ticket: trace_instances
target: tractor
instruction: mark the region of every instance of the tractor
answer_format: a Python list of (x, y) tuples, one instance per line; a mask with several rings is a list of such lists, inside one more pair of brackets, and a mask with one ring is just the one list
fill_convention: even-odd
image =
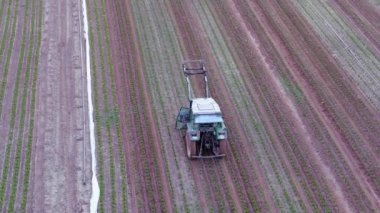
[[(207, 75), (207, 71), (203, 60), (193, 60), (189, 61), (182, 62), (182, 69), (186, 79), (188, 92), (189, 107), (181, 107), (176, 120), (175, 128), (181, 131), (181, 134), (184, 138), (186, 146), (187, 157), (191, 160), (193, 159), (212, 158), (217, 158), (224, 157), (226, 153), (227, 143), (227, 131), (220, 108), (216, 101), (209, 96), (209, 92)], [(203, 76), (204, 85), (204, 97), (197, 98), (193, 97), (194, 95), (191, 84), (190, 79), (191, 76)]]

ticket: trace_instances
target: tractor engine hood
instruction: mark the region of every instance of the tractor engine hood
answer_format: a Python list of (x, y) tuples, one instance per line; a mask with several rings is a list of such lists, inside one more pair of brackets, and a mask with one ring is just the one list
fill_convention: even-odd
[(221, 115), (219, 114), (203, 114), (201, 115), (195, 115), (194, 122), (194, 123), (198, 124), (211, 123), (222, 123), (223, 121), (223, 119)]

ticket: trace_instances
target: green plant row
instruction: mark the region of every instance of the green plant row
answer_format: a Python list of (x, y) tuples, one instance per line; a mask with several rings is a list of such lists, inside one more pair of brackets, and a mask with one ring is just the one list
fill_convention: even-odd
[[(110, 36), (107, 18), (105, 9), (106, 7), (105, 0), (102, 0), (103, 25), (105, 31), (107, 51), (107, 57), (108, 67), (110, 68), (111, 84), (113, 104), (114, 111), (116, 116), (115, 117), (115, 124), (117, 139), (119, 154), (119, 160), (122, 179), (122, 198), (123, 212), (128, 212), (127, 205), (127, 197), (126, 176), (126, 163), (123, 145), (123, 140), (121, 136), (120, 122), (119, 118), (120, 116), (119, 111), (119, 107), (117, 101), (116, 95), (115, 76), (115, 72), (113, 64), (112, 57), (110, 49), (111, 49), (110, 40)], [(116, 195), (115, 197), (115, 204), (116, 202)], [(112, 159), (113, 161), (113, 156)]]
[[(24, 53), (25, 45), (25, 39), (26, 23), (27, 9), (25, 9), (23, 25), (24, 27), (22, 32), (23, 36), (22, 40), (21, 49), (19, 56), (20, 56), (18, 63), (17, 73), (15, 86), (12, 103), (11, 119), (10, 123), (10, 127), (8, 133), (8, 139), (6, 149), (6, 156), (4, 162), (3, 170), (2, 173), (2, 177), (0, 185), (0, 207), (2, 207), (4, 199), (4, 196), (8, 174), (10, 159), (10, 154), (13, 142), (13, 130), (15, 123), (18, 96), (19, 76), (21, 71)], [(11, 44), (13, 44), (14, 38), (14, 33), (13, 29), (15, 29), (16, 22), (17, 20), (17, 16), (15, 16), (13, 20), (14, 28), (12, 29), (12, 33)], [(3, 79), (4, 87), (7, 79)], [(8, 72), (8, 68), (6, 65), (6, 69), (5, 72)], [(18, 0), (16, 3), (16, 9), (18, 6)], [(16, 15), (18, 11), (18, 9), (17, 8), (16, 11)], [(14, 48), (10, 48), (8, 49), (12, 49)], [(12, 53), (7, 53), (10, 54)]]
[[(231, 146), (230, 146), (233, 151), (233, 155), (236, 161), (240, 163), (236, 165), (241, 166), (245, 164), (247, 167), (240, 168), (238, 173), (233, 174), (233, 176), (240, 174), (243, 181), (244, 185), (248, 186), (252, 185), (250, 179), (256, 179), (256, 177), (251, 177), (256, 175), (252, 172), (255, 171), (250, 163), (243, 163), (247, 161), (239, 158), (243, 155), (235, 152), (237, 151)], [(223, 51), (227, 48), (223, 47), (224, 41), (220, 34), (214, 28), (210, 28), (212, 34), (212, 38), (215, 38), (215, 41), (210, 43), (214, 50), (215, 51), (220, 51), (214, 53), (218, 55), (229, 60), (232, 60), (230, 54)], [(258, 199), (259, 194), (262, 194), (262, 188), (255, 189), (255, 192), (252, 191), (252, 187), (245, 187), (245, 189), (251, 205), (254, 209), (258, 210), (259, 208), (257, 199)], [(201, 5), (201, 9), (198, 13), (206, 14), (210, 14), (211, 17), (206, 16), (205, 23), (202, 23), (205, 25), (204, 28), (208, 28), (205, 24), (207, 20), (209, 25), (214, 25), (220, 28), (220, 25), (212, 20), (218, 19), (214, 17), (214, 11), (210, 13), (211, 9), (209, 5), (206, 3)], [(240, 80), (238, 80), (236, 74), (231, 74), (230, 89), (236, 89), (237, 94), (245, 94), (246, 92), (241, 90), (243, 87)], [(233, 97), (236, 103), (241, 103), (246, 110), (252, 108), (252, 105), (247, 103), (247, 101), (244, 97), (241, 101), (236, 99), (239, 95)], [(244, 115), (248, 118), (254, 118), (258, 116), (250, 111), (247, 111), (248, 113)], [(260, 131), (256, 131), (256, 134), (259, 136), (261, 143), (263, 139)], [(225, 67), (220, 67), (221, 70), (226, 69), (233, 69), (232, 67), (224, 68)], [(248, 209), (248, 207), (245, 203), (243, 209)], [(251, 171), (252, 173), (250, 176), (246, 171)], [(231, 134), (231, 138), (235, 138), (237, 136), (232, 135)], [(242, 113), (241, 109), (238, 108), (238, 112)], [(226, 65), (231, 66), (231, 63)], [(252, 121), (248, 123), (255, 123)], [(222, 66), (224, 64), (219, 64)]]
[[(1, 58), (3, 56), (3, 52), (5, 47), (6, 39), (8, 35), (9, 24), (10, 20), (11, 12), (12, 1), (10, 0), (8, 2), (7, 12), (5, 21), (5, 25), (1, 40), (0, 47), (0, 54)], [(17, 16), (17, 14), (18, 10), (15, 10), (15, 16)], [(18, 5), (16, 0), (16, 6)], [(4, 8), (1, 8), (2, 12)], [(15, 23), (14, 21), (11, 23)], [(4, 3), (5, 2), (1, 3), (4, 4)], [(1, 19), (2, 17), (2, 16), (0, 17)], [(0, 24), (2, 23), (1, 21)], [(11, 20), (13, 20), (12, 18)]]
[[(286, 126), (285, 127), (285, 128), (283, 127), (281, 128), (284, 129), (286, 128), (286, 127), (288, 125), (283, 125), (288, 122), (284, 120), (283, 121), (279, 120), (281, 121), (278, 121), (282, 123), (282, 126)], [(267, 114), (272, 115), (274, 115), (272, 114), (276, 115), (276, 113), (271, 112)], [(293, 139), (291, 139), (287, 141), (292, 141), (296, 139), (291, 138)], [(291, 134), (288, 136), (291, 137)], [(278, 119), (280, 118), (275, 118)], [(287, 155), (289, 154), (288, 152)], [(294, 165), (293, 166), (295, 169)], [(293, 135), (292, 137), (294, 137)]]
[[(14, 206), (16, 198), (16, 194), (18, 185), (18, 180), (21, 164), (22, 157), (21, 159), (23, 140), (23, 135), (25, 123), (26, 104), (28, 95), (29, 87), (29, 82), (31, 71), (32, 73), (31, 67), (31, 63), (34, 44), (36, 42), (30, 42), (29, 44), (26, 64), (25, 75), (25, 80), (22, 95), (21, 111), (19, 125), (19, 132), (17, 142), (16, 153), (12, 177), (13, 177), (11, 188), (10, 201), (9, 199), (8, 212), (14, 212)], [(28, 17), (25, 17), (25, 21), (28, 21), (23, 23), (27, 26), (30, 24), (30, 29), (29, 36), (30, 40), (34, 40), (35, 21), (39, 21), (35, 19), (35, 0), (32, 0), (32, 15), (30, 20)], [(26, 5), (25, 10), (29, 10), (29, 5), (30, 7), (29, 1)], [(25, 32), (25, 39), (27, 33)], [(28, 28), (25, 26), (25, 30)]]
[[(123, 211), (126, 212), (128, 211), (127, 189), (126, 180), (125, 176), (127, 175), (126, 168), (126, 159), (124, 155), (124, 152), (125, 148), (124, 148), (121, 136), (120, 125), (118, 117), (116, 120), (116, 124), (117, 134), (119, 140), (118, 141), (119, 160), (121, 165), (120, 166), (122, 177), (122, 191)], [(117, 0), (116, 2), (116, 11), (118, 15), (118, 17), (122, 17), (123, 16), (121, 12), (120, 13), (121, 6)], [(120, 22), (119, 24), (120, 28), (121, 28), (121, 32), (122, 40), (124, 39), (126, 34), (124, 26), (120, 26)], [(125, 101), (125, 99), (122, 100)], [(116, 114), (119, 115), (119, 113)]]
[[(96, 71), (97, 69), (95, 59), (94, 51), (91, 51), (91, 57), (93, 60), (91, 61), (92, 79), (92, 86), (94, 93), (94, 99), (93, 97), (95, 109), (94, 111), (95, 117), (95, 123), (97, 146), (97, 159), (99, 181), (100, 193), (100, 197), (103, 198), (104, 192), (104, 179), (103, 164), (104, 160), (103, 155), (103, 144), (101, 134), (101, 117), (99, 113), (100, 112), (99, 107), (98, 92), (96, 88), (97, 88), (97, 75)], [(91, 49), (94, 49), (95, 47), (93, 43), (93, 35), (92, 28), (90, 25), (89, 29), (89, 33), (90, 45)], [(99, 206), (100, 212), (104, 212), (104, 203), (102, 199), (100, 199), (99, 202)]]
[[(164, 58), (171, 58), (171, 61), (179, 62), (180, 52), (175, 42), (176, 38), (172, 37), (174, 32), (169, 29), (171, 29), (170, 24), (171, 20), (163, 18), (168, 14), (164, 14), (163, 3), (156, 3), (157, 11), (159, 12), (152, 12), (153, 16), (146, 24), (140, 23), (144, 26), (149, 25), (161, 26), (156, 28), (161, 35), (165, 35), (165, 37), (161, 37), (165, 41), (157, 41), (162, 43), (160, 49), (163, 53), (155, 57), (148, 51), (147, 58), (148, 58), (147, 62), (155, 63), (154, 60), (158, 57), (160, 61), (164, 61)], [(169, 68), (165, 68), (169, 71), (161, 74), (156, 72), (148, 73), (148, 69), (143, 69), (146, 71), (148, 76), (155, 76), (147, 81), (148, 88), (151, 93), (157, 93), (159, 105), (152, 104), (158, 108), (154, 108), (152, 113), (157, 126), (161, 126), (159, 120), (161, 119), (165, 123), (171, 123), (165, 113), (160, 118), (157, 114), (157, 109), (164, 109), (165, 107), (164, 103), (169, 101), (163, 100), (163, 97), (168, 96), (168, 94), (164, 94), (160, 91), (169, 91), (174, 90), (176, 94), (181, 94), (178, 92), (178, 88), (175, 83), (172, 88), (171, 86), (165, 83), (161, 84), (157, 83), (166, 77), (171, 77), (175, 76), (175, 70)], [(165, 148), (159, 149), (164, 159), (165, 173), (169, 181), (171, 197), (173, 196), (172, 175), (169, 170), (167, 157), (165, 152)], [(174, 153), (174, 160), (178, 169), (184, 169), (179, 167), (178, 162), (173, 145), (171, 146)], [(188, 206), (184, 190), (182, 195), (184, 202), (185, 212)], [(161, 139), (159, 141), (161, 147), (165, 147), (163, 140), (160, 131), (158, 133)], [(183, 181), (181, 173), (178, 173), (181, 187), (183, 188)], [(147, 26), (144, 34), (150, 35), (154, 34), (153, 30), (147, 32), (148, 27)], [(163, 207), (165, 205), (165, 201), (162, 196), (160, 202)], [(168, 133), (172, 131), (168, 125), (165, 125)], [(179, 211), (175, 202), (172, 209)], [(148, 37), (144, 36), (147, 42), (143, 42), (149, 45)], [(180, 83), (184, 83), (182, 77)], [(176, 82), (174, 79), (170, 82)], [(164, 89), (159, 85), (163, 85)], [(178, 142), (176, 140), (172, 143)], [(157, 22), (155, 24), (153, 20)], [(178, 54), (174, 54), (175, 51)], [(145, 66), (151, 66), (150, 64)], [(165, 82), (165, 79), (161, 81)], [(150, 47), (146, 47), (145, 49)]]
[[(146, 41), (139, 44), (142, 46), (143, 52), (143, 62), (145, 56), (145, 65), (149, 67), (148, 63), (153, 62), (153, 57), (149, 47), (149, 38), (146, 37), (154, 32), (148, 32), (144, 33), (140, 30), (139, 35), (141, 36), (141, 41)], [(150, 20), (146, 21), (147, 20), (142, 20), (144, 15), (144, 11), (143, 13), (141, 7), (137, 2), (135, 5), (136, 11), (135, 15), (137, 22), (138, 26), (146, 26), (144, 31), (150, 29), (150, 24), (154, 21)], [(150, 91), (155, 91), (158, 95), (159, 101), (161, 106), (163, 106), (164, 101), (162, 100), (162, 96), (160, 92), (161, 90), (158, 85), (152, 82), (152, 73), (147, 72), (148, 77), (150, 81), (146, 82)], [(160, 194), (160, 206), (162, 209), (167, 207), (164, 198), (162, 188), (162, 174), (159, 172), (157, 172), (158, 175), (156, 179), (157, 187)], [(139, 86), (139, 91), (143, 91), (143, 81), (142, 77), (143, 73), (139, 73), (139, 77), (138, 82), (140, 82), (138, 86)], [(142, 109), (145, 119), (142, 120), (145, 121), (149, 119), (147, 113), (146, 115), (147, 109)], [(153, 151), (152, 156), (153, 159), (157, 159), (157, 152)], [(159, 168), (157, 161), (154, 161), (154, 168)], [(155, 90), (151, 90), (153, 85), (156, 85)], [(149, 127), (145, 127), (145, 129), (155, 128), (151, 127), (148, 123)], [(143, 103), (149, 100), (142, 99)], [(145, 108), (146, 104), (142, 104), (142, 107)], [(144, 48), (144, 44), (148, 44), (148, 46)], [(159, 76), (157, 76), (153, 79), (159, 79)], [(163, 147), (162, 141), (160, 141), (161, 146)], [(153, 114), (155, 114), (155, 110), (153, 110)], [(156, 75), (160, 75), (157, 72)], [(162, 150), (159, 152), (163, 153)], [(144, 18), (149, 18), (148, 16)], [(165, 157), (165, 161), (167, 161), (166, 159)], [(154, 146), (153, 144), (150, 145)], [(162, 155), (165, 156), (165, 154)], [(143, 69), (146, 70), (148, 69)]]
[[(97, 12), (95, 17), (96, 21), (96, 26), (93, 27), (91, 24), (92, 16), (90, 7), (89, 8), (88, 12), (89, 26), (89, 37), (90, 47), (93, 51), (90, 51), (91, 56), (92, 86), (94, 93), (93, 98), (94, 102), (95, 126), (96, 132), (97, 150), (96, 155), (97, 153), (97, 167), (99, 179), (100, 196), (99, 200), (98, 207), (99, 212), (105, 212), (104, 205), (104, 191), (105, 187), (104, 180), (104, 168), (103, 161), (104, 163), (103, 152), (103, 143), (101, 133), (101, 120), (98, 96), (99, 98), (97, 87), (98, 89), (97, 68), (96, 63), (94, 39), (93, 28), (95, 28), (98, 33), (99, 26)], [(88, 0), (86, 0), (87, 6), (91, 5)], [(96, 6), (95, 11), (96, 13)]]
[[(9, 48), (7, 49), (6, 58), (5, 64), (3, 72), (3, 76), (0, 87), (0, 117), (2, 113), (3, 102), (5, 90), (5, 86), (7, 81), (7, 78), (9, 71), (10, 58), (12, 53), (14, 41), (15, 33), (18, 17), (18, 11), (19, 0), (16, 0), (15, 5), (15, 11), (14, 9), (15, 14), (12, 20), (10, 42)], [(7, 41), (8, 33), (8, 28), (9, 22), (12, 3), (14, 1), (9, 1), (9, 3), (7, 11), (6, 21), (4, 31), (1, 39), (0, 50), (0, 59), (4, 58), (3, 55), (4, 54), (5, 42)]]
[[(271, 165), (275, 174), (275, 176), (278, 182), (282, 185), (283, 185), (283, 181), (284, 183), (282, 176), (284, 175), (281, 173), (287, 174), (287, 171), (285, 170), (280, 167), (276, 166), (276, 162), (278, 161), (282, 161), (280, 159), (278, 160), (270, 158), (269, 157), (269, 162)], [(289, 206), (290, 211), (295, 210), (294, 202), (290, 195), (289, 194), (287, 189), (284, 186), (281, 188), (285, 189), (283, 192), (285, 199)], [(262, 138), (261, 133), (263, 130), (263, 129), (261, 125), (259, 126), (255, 125), (256, 131), (259, 135), (261, 139)], [(291, 185), (295, 194), (297, 194), (297, 191), (295, 187), (292, 179), (289, 179), (288, 181)], [(265, 144), (261, 144), (264, 146), (264, 149), (268, 156), (268, 151)], [(302, 200), (300, 203), (299, 202), (301, 209), (303, 205)], [(262, 96), (261, 92), (257, 93), (261, 96)], [(261, 78), (257, 77), (253, 79), (259, 79)], [(263, 103), (266, 103), (266, 100), (264, 99)], [(283, 172), (279, 173), (282, 170), (284, 170)], [(250, 73), (252, 75), (253, 73), (254, 72)], [(261, 91), (261, 89), (257, 90), (260, 91)]]
[(29, 180), (30, 174), (30, 170), (32, 150), (33, 139), (34, 123), (35, 112), (36, 94), (37, 78), (38, 80), (39, 63), (41, 46), (42, 38), (42, 22), (43, 12), (42, 1), (40, 0), (38, 10), (38, 23), (36, 44), (36, 48), (34, 54), (35, 57), (33, 71), (34, 69), (32, 80), (32, 94), (30, 116), (29, 124), (28, 139), (25, 164), (25, 171), (23, 185), (23, 189), (21, 205), (21, 212), (26, 212), (26, 209), (28, 194), (30, 179)]
[[(333, 96), (329, 95), (329, 94), (323, 86), (324, 81), (322, 83), (318, 81), (316, 75), (309, 71), (311, 62), (308, 63), (301, 55), (297, 54), (297, 50), (289, 48), (294, 56), (298, 62), (302, 66), (302, 70), (310, 81), (312, 86), (318, 95), (325, 104), (327, 110), (326, 111), (329, 115), (336, 124), (336, 126), (342, 133), (343, 137), (349, 142), (351, 146), (355, 147), (355, 145), (362, 139), (358, 138), (357, 132), (354, 132), (347, 121), (346, 114), (342, 114), (337, 107), (336, 103), (334, 103)], [(321, 144), (326, 147), (325, 149), (328, 154), (333, 160), (334, 169), (336, 169), (336, 173), (339, 174), (338, 177), (342, 176), (344, 184), (344, 188), (348, 188), (347, 191), (351, 191), (354, 183), (352, 181), (346, 182), (346, 179), (343, 177), (348, 174), (343, 175), (345, 169), (341, 168), (343, 164), (347, 164), (338, 157), (335, 156), (343, 154), (336, 151), (336, 147), (334, 143), (327, 143), (326, 140), (321, 140)], [(336, 82), (334, 85), (338, 85), (341, 83), (340, 78), (337, 72), (328, 72), (327, 74), (329, 79)], [(360, 200), (356, 203), (363, 207), (367, 206), (365, 202), (366, 199), (361, 198), (359, 191), (361, 191), (359, 188), (352, 196), (357, 197), (352, 200)], [(318, 70), (318, 66), (326, 67), (330, 63), (326, 63), (326, 56), (321, 56), (320, 62), (316, 63), (318, 65), (314, 65)], [(365, 161), (362, 157), (368, 154), (364, 150), (364, 154), (360, 154), (360, 150), (353, 148), (359, 157), (360, 161)], [(343, 86), (337, 89), (343, 94)], [(298, 31), (303, 32), (303, 29), (298, 28), (296, 25)], [(291, 46), (290, 41), (285, 44)], [(307, 38), (306, 42), (310, 43)], [(360, 148), (359, 144), (356, 146)], [(286, 35), (283, 36), (286, 38)], [(348, 92), (348, 94), (352, 94)], [(346, 109), (342, 109), (343, 111)]]
[[(5, 4), (5, 0), (1, 0), (0, 7), (0, 27), (3, 19), (3, 12), (5, 7), (6, 9)], [(10, 0), (8, 1), (11, 2)]]
[[(100, 62), (100, 66), (102, 81), (102, 91), (104, 103), (103, 121), (104, 119), (106, 127), (106, 132), (108, 144), (108, 152), (110, 161), (109, 162), (110, 166), (109, 169), (111, 181), (111, 207), (113, 212), (117, 211), (116, 210), (116, 198), (115, 177), (115, 172), (114, 159), (112, 142), (111, 131), (111, 122), (108, 116), (109, 112), (110, 112), (108, 100), (109, 100), (107, 88), (106, 71), (104, 63), (104, 58), (105, 58), (103, 50), (104, 50), (101, 39), (101, 32), (105, 32), (104, 31), (105, 26), (101, 31), (101, 25), (99, 20), (98, 9), (97, 11), (98, 6), (97, 1), (94, 1), (95, 13), (95, 17), (97, 29), (98, 39), (99, 52), (100, 56), (99, 58)], [(100, 199), (105, 199), (105, 197), (100, 197)], [(106, 15), (103, 11), (103, 17)], [(110, 47), (106, 47), (106, 49), (108, 48)]]

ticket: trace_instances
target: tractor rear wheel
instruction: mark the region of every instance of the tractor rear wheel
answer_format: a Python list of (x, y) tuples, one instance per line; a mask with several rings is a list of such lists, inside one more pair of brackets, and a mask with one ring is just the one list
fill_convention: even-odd
[(197, 155), (196, 154), (196, 142), (191, 142), (190, 137), (189, 139), (189, 134), (186, 133), (185, 140), (186, 144), (186, 148), (187, 154), (188, 159), (193, 159), (193, 156)]
[(219, 154), (226, 154), (227, 150), (227, 144), (226, 140), (221, 140), (219, 143)]

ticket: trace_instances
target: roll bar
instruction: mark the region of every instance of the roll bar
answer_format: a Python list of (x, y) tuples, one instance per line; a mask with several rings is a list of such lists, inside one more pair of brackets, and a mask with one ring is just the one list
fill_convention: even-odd
[(205, 89), (205, 97), (208, 98), (209, 98), (209, 92), (207, 75), (207, 71), (205, 67), (205, 64), (203, 60), (187, 60), (182, 63), (182, 68), (186, 78), (186, 81), (188, 85), (188, 97), (189, 101), (192, 101), (193, 97), (192, 96), (192, 89), (191, 84), (189, 78), (189, 76), (198, 75), (204, 75)]

